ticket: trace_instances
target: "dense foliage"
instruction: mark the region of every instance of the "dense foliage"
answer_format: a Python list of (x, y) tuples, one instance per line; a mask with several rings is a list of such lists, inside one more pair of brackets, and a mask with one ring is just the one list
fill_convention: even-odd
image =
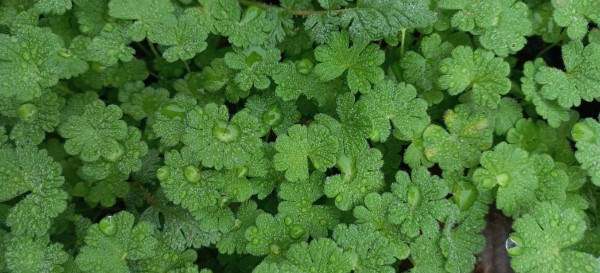
[(505, 245), (515, 272), (600, 272), (600, 124), (597, 118), (600, 92), (600, 1), (588, 0), (287, 0), (264, 2), (243, 0), (0, 0), (0, 272), (150, 272), (365, 273), (369, 272), (470, 273), (485, 245), (484, 230), (489, 209), (493, 206), (515, 221)]

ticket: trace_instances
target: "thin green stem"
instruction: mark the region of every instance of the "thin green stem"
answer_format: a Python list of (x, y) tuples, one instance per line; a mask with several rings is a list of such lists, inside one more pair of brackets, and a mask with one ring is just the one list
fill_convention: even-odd
[(149, 71), (149, 74), (153, 77), (157, 79), (160, 79), (160, 76), (157, 74), (151, 71)]
[(558, 45), (558, 43), (555, 43), (551, 44), (547, 46), (543, 49), (537, 54), (536, 53), (535, 59), (536, 59), (540, 57), (556, 46)]
[(148, 51), (146, 47), (141, 44), (143, 43), (139, 42), (136, 42), (136, 43), (141, 50), (147, 55), (150, 55), (151, 54), (150, 51)]
[(190, 73), (191, 73), (191, 71), (190, 67), (187, 62), (182, 60), (182, 62), (183, 62), (187, 72)]
[(154, 46), (153, 43), (152, 44), (149, 40), (148, 42), (149, 46), (152, 52), (155, 57), (156, 58), (160, 58), (160, 56), (158, 52)]
[(404, 55), (405, 47), (406, 30), (405, 28), (402, 28), (401, 33), (402, 33), (401, 36), (401, 44), (400, 53), (402, 57)]
[(280, 12), (284, 12), (289, 14), (302, 16), (306, 16), (318, 14), (335, 13), (341, 13), (346, 11), (346, 9), (326, 10), (317, 11), (311, 10), (298, 10), (286, 9), (281, 7), (260, 2), (257, 2), (249, 0), (239, 0), (239, 3), (246, 6), (254, 6), (259, 7), (265, 9), (273, 8)]

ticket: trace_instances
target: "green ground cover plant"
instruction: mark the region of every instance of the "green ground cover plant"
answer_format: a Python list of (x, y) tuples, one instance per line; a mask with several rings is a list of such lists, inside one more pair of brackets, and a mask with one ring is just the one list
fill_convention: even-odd
[(368, 273), (372, 272), (471, 273), (487, 242), (483, 234), (490, 209), (496, 209), (513, 222), (505, 241), (511, 268), (518, 273), (600, 272), (600, 34), (600, 2), (591, 0), (287, 0), (262, 2), (243, 0), (0, 0), (0, 272), (34, 273), (47, 272), (145, 272)]

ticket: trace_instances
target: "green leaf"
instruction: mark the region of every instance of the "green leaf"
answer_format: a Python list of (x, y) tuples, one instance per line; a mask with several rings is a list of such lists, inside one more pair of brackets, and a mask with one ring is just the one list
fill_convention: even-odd
[(442, 60), (451, 56), (451, 53), (454, 48), (452, 44), (446, 41), (442, 41), (441, 36), (435, 33), (429, 36), (423, 37), (420, 44), (420, 54), (414, 51), (408, 51), (400, 60), (400, 66), (402, 69), (402, 78), (408, 83), (416, 87), (417, 91), (419, 97), (427, 101), (429, 105), (440, 103), (444, 96), (438, 83), (438, 79), (441, 75), (439, 67)]
[(301, 242), (297, 244), (292, 245), (286, 253), (286, 260), (297, 267), (303, 272), (312, 272), (335, 273), (350, 272), (352, 269), (353, 257), (350, 252), (345, 252), (333, 241), (326, 238), (313, 240), (309, 244), (305, 242)]
[(159, 110), (160, 105), (168, 101), (169, 97), (169, 91), (163, 88), (145, 87), (143, 82), (139, 81), (134, 82), (129, 82), (122, 86), (119, 90), (118, 98), (121, 103), (120, 107), (124, 113), (130, 116), (135, 120), (140, 120), (149, 117), (155, 112)]
[(186, 13), (178, 18), (177, 25), (172, 26), (171, 34), (166, 37), (157, 38), (157, 43), (162, 45), (169, 46), (163, 53), (163, 57), (169, 62), (174, 62), (178, 60), (186, 61), (193, 58), (197, 54), (204, 51), (207, 47), (207, 42), (205, 41), (208, 36), (208, 31), (199, 18), (192, 13)]
[(140, 41), (147, 37), (152, 42), (160, 40), (167, 30), (169, 26), (177, 26), (177, 18), (173, 15), (174, 7), (169, 0), (110, 0), (108, 7), (109, 7), (108, 14), (114, 18), (123, 19), (136, 20), (129, 27), (127, 31), (128, 36), (135, 41)]
[(406, 259), (411, 251), (406, 242), (409, 241), (409, 237), (403, 234), (400, 225), (392, 224), (388, 219), (390, 212), (397, 203), (397, 199), (390, 193), (384, 193), (380, 195), (376, 193), (370, 193), (364, 197), (364, 204), (354, 207), (353, 214), (359, 224), (366, 223), (373, 224), (382, 235), (388, 240), (390, 245), (394, 248), (393, 254), (398, 260)]
[(333, 229), (339, 222), (340, 217), (339, 212), (333, 206), (313, 204), (324, 195), (323, 190), (323, 186), (325, 179), (325, 174), (315, 170), (307, 181), (292, 182), (286, 181), (279, 186), (278, 196), (282, 199), (279, 203), (277, 209), (280, 215), (285, 216), (284, 220), (291, 223), (303, 225), (312, 238), (328, 237), (328, 231)]
[(572, 136), (576, 143), (577, 150), (575, 153), (576, 158), (581, 164), (582, 169), (586, 170), (591, 177), (592, 182), (596, 185), (600, 187), (600, 167), (598, 164), (598, 157), (600, 149), (600, 124), (595, 119), (588, 118), (574, 125), (572, 131)]
[(574, 40), (580, 40), (585, 36), (588, 31), (588, 24), (592, 22), (600, 23), (600, 3), (595, 1), (557, 0), (552, 0), (551, 2), (554, 9), (552, 14), (555, 22), (562, 27), (566, 27), (566, 30), (569, 37)]
[(508, 143), (517, 144), (523, 149), (533, 154), (547, 154), (553, 157), (555, 161), (571, 165), (575, 162), (574, 152), (570, 142), (567, 137), (571, 134), (571, 128), (578, 118), (572, 119), (572, 121), (565, 123), (558, 128), (554, 128), (540, 119), (535, 122), (531, 119), (522, 119), (517, 122), (514, 127), (507, 132), (506, 139)]
[(259, 8), (249, 8), (242, 15), (242, 10), (237, 0), (226, 0), (222, 1), (204, 0), (199, 0), (200, 4), (204, 7), (206, 14), (210, 19), (214, 29), (214, 33), (227, 37), (230, 43), (237, 47), (247, 47), (250, 45), (259, 45), (264, 43), (268, 39), (268, 34), (274, 27), (273, 23), (266, 18), (266, 12)]
[(315, 67), (315, 73), (324, 81), (330, 81), (341, 76), (347, 70), (347, 82), (350, 89), (354, 94), (359, 91), (362, 93), (368, 93), (371, 88), (371, 84), (375, 84), (383, 80), (384, 72), (379, 66), (383, 63), (385, 58), (384, 53), (377, 45), (371, 44), (366, 40), (360, 39), (354, 40), (350, 48), (350, 40), (347, 31), (340, 33), (334, 33), (329, 43), (319, 46), (315, 49), (315, 58), (320, 62)]
[(187, 150), (179, 152), (177, 150), (165, 152), (165, 165), (157, 170), (157, 176), (159, 180), (167, 198), (177, 205), (180, 205), (189, 211), (194, 215), (199, 211), (208, 207), (215, 205), (220, 196), (217, 190), (218, 185), (214, 185), (210, 183), (211, 178), (218, 174), (212, 171), (200, 171), (201, 178), (197, 181), (190, 181), (185, 177), (184, 170), (187, 166), (199, 166), (200, 160)]
[(17, 29), (13, 35), (0, 34), (0, 80), (0, 94), (1, 98), (14, 97), (20, 101), (30, 100), (40, 96), (44, 93), (44, 89), (53, 86), (58, 83), (59, 79), (67, 79), (82, 73), (89, 67), (86, 63), (72, 56), (60, 53), (66, 50), (62, 39), (47, 28), (29, 27), (22, 27)]
[(35, 9), (41, 13), (45, 13), (46, 14), (50, 13), (59, 15), (64, 13), (72, 8), (72, 4), (71, 0), (38, 0), (34, 6)]
[(197, 101), (188, 95), (178, 94), (170, 100), (165, 102), (160, 105), (160, 110), (154, 112), (153, 116), (149, 121), (153, 133), (155, 138), (160, 138), (160, 143), (166, 147), (170, 147), (175, 146), (181, 142), (185, 134), (187, 126), (186, 114), (197, 107)]
[(600, 82), (600, 62), (600, 44), (591, 44), (584, 46), (580, 41), (573, 41), (566, 44), (561, 48), (565, 71), (553, 67), (541, 66), (535, 76), (535, 81), (541, 85), (540, 94), (545, 98), (549, 100), (556, 100), (561, 107), (568, 108), (580, 105), (582, 99), (586, 101), (590, 101), (600, 97), (600, 92), (596, 87)]
[(308, 238), (308, 234), (303, 226), (284, 221), (285, 217), (278, 215), (274, 217), (267, 213), (262, 213), (256, 217), (256, 224), (248, 228), (245, 232), (245, 237), (248, 242), (247, 249), (246, 249), (250, 254), (259, 256), (264, 255), (268, 255), (272, 257), (279, 257), (295, 242), (304, 241)]
[(411, 175), (403, 171), (399, 171), (396, 175), (396, 183), (393, 183), (391, 187), (393, 193), (397, 199), (397, 204), (390, 209), (389, 221), (394, 224), (400, 225), (402, 233), (410, 237), (416, 237), (421, 233), (427, 235), (432, 235), (440, 232), (439, 228), (438, 221), (442, 221), (456, 208), (446, 197), (450, 191), (443, 180), (436, 176), (431, 176), (428, 170), (423, 167), (412, 170)]
[(248, 163), (252, 155), (262, 151), (260, 136), (261, 136), (259, 120), (246, 110), (238, 112), (230, 118), (227, 107), (223, 105), (219, 106), (215, 104), (208, 104), (202, 109), (198, 109), (189, 112), (186, 119), (188, 124), (183, 137), (183, 142), (190, 151), (195, 154), (202, 160), (202, 164), (207, 167), (213, 167), (218, 170), (223, 168), (228, 169), (233, 169), (243, 167)]
[(363, 199), (367, 194), (381, 190), (384, 185), (383, 175), (381, 168), (383, 164), (381, 151), (365, 146), (348, 149), (338, 157), (336, 167), (342, 173), (327, 177), (324, 186), (324, 192), (330, 198), (335, 198), (335, 206), (344, 211), (352, 209), (355, 206), (362, 203)]
[(589, 254), (568, 249), (581, 240), (587, 227), (583, 213), (571, 208), (564, 209), (553, 203), (543, 202), (536, 206), (531, 212), (516, 220), (513, 226), (514, 231), (509, 238), (518, 237), (522, 239), (522, 244), (512, 245), (507, 242), (507, 246), (523, 248), (522, 254), (511, 257), (511, 266), (518, 272), (566, 272), (570, 270), (574, 272), (597, 272), (600, 268), (600, 261), (596, 258)]
[(86, 105), (85, 111), (81, 114), (71, 116), (58, 126), (58, 131), (61, 136), (67, 139), (65, 143), (65, 150), (72, 155), (79, 155), (83, 161), (94, 161), (99, 159), (100, 157), (107, 158), (120, 152), (119, 140), (124, 140), (127, 136), (127, 127), (125, 122), (121, 120), (122, 112), (118, 106), (114, 105), (110, 105), (106, 106), (101, 100), (96, 100)]
[(359, 273), (372, 272), (377, 272), (390, 273), (395, 272), (391, 265), (397, 260), (394, 257), (394, 248), (389, 243), (387, 239), (377, 232), (374, 226), (370, 224), (356, 225), (352, 224), (350, 225), (340, 224), (335, 229), (333, 233), (333, 238), (343, 250), (351, 255), (353, 272)]
[(394, 81), (386, 80), (376, 85), (372, 92), (371, 92), (360, 97), (359, 105), (364, 105), (366, 114), (370, 119), (373, 125), (373, 129), (370, 133), (370, 140), (384, 143), (389, 137), (393, 126), (393, 135), (402, 140), (411, 140), (419, 136), (429, 123), (430, 119), (427, 113), (427, 102), (417, 97), (417, 92), (413, 86), (402, 83), (395, 83)]
[(439, 84), (442, 89), (447, 89), (450, 95), (457, 95), (468, 90), (474, 102), (480, 105), (495, 109), (499, 103), (501, 95), (507, 94), (511, 87), (511, 83), (508, 77), (510, 70), (508, 63), (504, 62), (501, 58), (495, 57), (493, 53), (482, 49), (476, 49), (474, 52), (470, 47), (460, 46), (452, 50), (452, 57), (444, 59), (441, 64), (439, 69), (443, 75), (439, 79)]
[(81, 170), (84, 175), (88, 175), (93, 177), (96, 179), (104, 179), (111, 172), (116, 171), (126, 176), (133, 172), (139, 171), (142, 167), (141, 157), (145, 155), (148, 151), (148, 147), (145, 141), (140, 140), (141, 136), (141, 132), (135, 127), (128, 127), (126, 138), (118, 142), (118, 148), (114, 153), (95, 161), (84, 163)]
[(524, 36), (530, 36), (533, 32), (533, 27), (529, 17), (529, 10), (526, 4), (520, 1), (512, 0), (488, 1), (466, 0), (443, 0), (438, 4), (442, 9), (459, 10), (451, 17), (451, 25), (463, 31), (468, 31), (475, 35), (479, 35), (479, 41), (484, 48), (491, 50), (498, 55), (503, 57), (520, 51), (526, 45), (526, 40)]
[(24, 272), (28, 273), (39, 272), (54, 272), (63, 270), (61, 265), (65, 263), (69, 257), (67, 253), (63, 250), (63, 246), (59, 243), (53, 243), (48, 236), (43, 236), (36, 238), (32, 238), (28, 236), (7, 236), (6, 238), (2, 238), (6, 248), (5, 257), (7, 269), (13, 272)]
[(254, 201), (250, 201), (242, 203), (236, 214), (236, 217), (233, 229), (224, 234), (223, 235), (216, 245), (220, 253), (231, 254), (236, 253), (241, 254), (245, 253), (248, 242), (245, 238), (245, 231), (250, 227), (255, 225), (256, 218), (261, 214), (264, 213), (261, 209), (257, 209), (257, 205)]
[[(423, 28), (433, 23), (436, 19), (436, 14), (430, 10), (428, 6), (420, 1), (370, 0), (358, 0), (355, 6), (342, 14), (342, 19), (350, 24), (348, 28), (353, 40), (363, 39), (366, 40), (380, 40), (386, 37), (393, 37), (397, 36), (399, 32), (406, 31), (406, 29)], [(328, 3), (330, 8), (332, 3)]]
[(460, 170), (463, 168), (470, 168), (478, 165), (480, 153), (492, 147), (492, 129), (489, 121), (485, 116), (480, 113), (472, 113), (467, 105), (457, 105), (454, 110), (447, 110), (444, 114), (444, 119), (447, 130), (438, 125), (433, 124), (428, 126), (423, 133), (423, 153), (426, 160), (437, 162), (443, 170)]
[(144, 259), (150, 257), (155, 249), (158, 243), (157, 239), (153, 236), (153, 228), (151, 224), (147, 222), (140, 222), (134, 225), (134, 216), (128, 212), (124, 211), (109, 217), (112, 224), (115, 225), (116, 231), (114, 235), (107, 235), (100, 229), (98, 224), (95, 224), (90, 227), (85, 238), (85, 246), (82, 247), (76, 258), (76, 262), (79, 268), (85, 272), (129, 272), (128, 262)]
[(127, 34), (126, 26), (123, 24), (106, 23), (102, 28), (101, 32), (96, 36), (90, 39), (83, 38), (82, 36), (77, 37), (74, 41), (75, 52), (80, 55), (86, 60), (102, 63), (102, 65), (111, 66), (116, 64), (120, 61), (125, 62), (129, 62), (133, 59), (135, 50), (127, 45), (132, 41)]
[(279, 136), (275, 143), (275, 148), (277, 152), (274, 157), (275, 169), (279, 171), (285, 171), (285, 178), (291, 181), (299, 181), (308, 179), (309, 176), (308, 165), (309, 158), (315, 169), (323, 171), (327, 168), (335, 164), (338, 151), (338, 141), (331, 137), (329, 129), (325, 126), (316, 124), (308, 127), (301, 125), (294, 125), (288, 129), (288, 134)]
[(489, 189), (497, 185), (499, 185), (496, 195), (497, 201), (497, 207), (507, 216), (520, 215), (531, 209), (535, 204), (536, 200), (532, 197), (539, 186), (538, 175), (536, 171), (534, 163), (526, 151), (514, 145), (504, 143), (500, 143), (491, 151), (484, 152), (481, 157), (481, 168), (476, 169), (473, 175), (473, 180), (477, 183), (479, 188)]
[(335, 100), (338, 94), (348, 90), (347, 86), (342, 80), (338, 79), (327, 82), (322, 82), (319, 78), (314, 69), (313, 69), (311, 73), (305, 75), (297, 71), (295, 63), (289, 62), (284, 62), (279, 64), (273, 75), (273, 80), (276, 84), (275, 90), (275, 94), (285, 101), (296, 100), (301, 95), (303, 95), (310, 99), (315, 99), (320, 106)]
[(227, 66), (238, 71), (238, 72), (234, 79), (237, 85), (243, 90), (248, 90), (253, 87), (260, 89), (265, 89), (269, 87), (271, 82), (268, 76), (272, 76), (275, 70), (277, 64), (280, 58), (280, 52), (276, 49), (266, 49), (262, 47), (254, 46), (244, 49), (234, 50), (234, 52), (229, 52), (225, 55), (224, 59)]
[(439, 245), (440, 239), (438, 235), (423, 235), (416, 238), (410, 245), (411, 253), (410, 260), (414, 266), (410, 271), (414, 273), (432, 273), (443, 272), (445, 271), (444, 260), (444, 256), (442, 255), (442, 251)]
[[(231, 102), (236, 103), (242, 98), (246, 98), (249, 94), (250, 89), (246, 90), (241, 89), (235, 81), (237, 71), (228, 67), (224, 59), (220, 58), (211, 60), (210, 66), (205, 67), (202, 71), (200, 77), (202, 85), (208, 92), (216, 92), (223, 90), (226, 99)], [(243, 74), (247, 72), (239, 72)], [(191, 76), (195, 74), (187, 74)]]
[(45, 150), (39, 150), (34, 146), (29, 145), (22, 147), (0, 149), (0, 178), (1, 184), (0, 201), (7, 201), (19, 197), (11, 208), (6, 220), (6, 225), (11, 227), (12, 234), (22, 236), (41, 236), (47, 233), (51, 226), (52, 220), (67, 208), (66, 200), (68, 196), (61, 188), (64, 182), (64, 178), (61, 174), (61, 166), (50, 157)]
[(542, 67), (546, 67), (544, 60), (539, 58), (532, 62), (526, 62), (524, 65), (524, 77), (521, 78), (521, 88), (525, 96), (525, 99), (533, 104), (537, 113), (546, 119), (549, 125), (556, 128), (562, 123), (569, 120), (569, 109), (561, 106), (557, 101), (548, 99), (541, 94), (541, 86), (535, 81), (535, 75)]
[(2, 110), (0, 110), (4, 116), (18, 119), (10, 132), (10, 137), (17, 145), (25, 145), (29, 143), (39, 145), (44, 139), (47, 133), (53, 132), (56, 127), (59, 123), (59, 111), (64, 106), (65, 102), (64, 98), (57, 96), (54, 92), (50, 92), (31, 101), (21, 102), (14, 99), (7, 99), (0, 103)]
[(267, 132), (271, 131), (277, 135), (281, 135), (287, 133), (288, 128), (292, 126), (298, 122), (301, 115), (293, 101), (283, 101), (271, 93), (264, 93), (266, 94), (252, 96), (246, 100), (245, 107), (253, 115), (261, 118), (262, 121), (261, 126), (262, 127), (261, 132)]

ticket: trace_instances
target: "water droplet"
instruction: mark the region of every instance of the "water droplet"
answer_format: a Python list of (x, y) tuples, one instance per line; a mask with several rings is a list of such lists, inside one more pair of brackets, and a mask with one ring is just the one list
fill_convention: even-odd
[(339, 195), (337, 197), (336, 195), (335, 202), (337, 203), (341, 203), (343, 201), (343, 197)]
[(107, 236), (112, 236), (116, 234), (117, 230), (117, 224), (113, 221), (112, 216), (111, 217), (110, 215), (103, 218), (98, 225), (99, 230), (104, 234)]
[(568, 226), (568, 230), (571, 232), (575, 231), (576, 229), (576, 225), (574, 224), (572, 224)]
[(285, 225), (289, 225), (288, 226), (292, 224), (294, 221), (292, 217), (288, 216), (287, 215), (284, 219), (284, 221)]
[(334, 262), (338, 259), (337, 258), (335, 255), (331, 255), (329, 258), (329, 261), (333, 263)]
[(523, 246), (522, 248), (523, 243), (523, 239), (519, 236), (517, 235), (513, 235), (507, 239), (505, 243), (505, 247), (507, 251), (510, 256), (517, 256), (521, 255), (524, 251)]

